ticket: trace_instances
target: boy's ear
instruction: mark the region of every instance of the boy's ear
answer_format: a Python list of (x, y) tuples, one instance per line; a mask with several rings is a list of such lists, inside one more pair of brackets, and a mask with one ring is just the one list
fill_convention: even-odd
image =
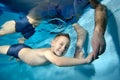
[(54, 42), (54, 40), (51, 41), (51, 46), (53, 46)]

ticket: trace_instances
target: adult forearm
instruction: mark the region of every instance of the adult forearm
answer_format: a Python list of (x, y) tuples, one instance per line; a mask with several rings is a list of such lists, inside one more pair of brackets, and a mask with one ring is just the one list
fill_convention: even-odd
[(106, 23), (107, 19), (106, 10), (105, 6), (101, 4), (100, 4), (96, 7), (95, 12), (95, 24), (94, 33), (92, 39), (92, 45), (93, 51), (92, 52), (94, 55), (94, 59), (96, 59), (100, 54), (101, 56), (102, 52), (103, 54), (106, 48), (106, 44), (105, 40), (104, 35), (106, 28)]
[(100, 4), (96, 7), (95, 12), (95, 29), (93, 29), (99, 33), (103, 34), (104, 35), (106, 28), (106, 23), (107, 19), (106, 12), (106, 7), (104, 5)]

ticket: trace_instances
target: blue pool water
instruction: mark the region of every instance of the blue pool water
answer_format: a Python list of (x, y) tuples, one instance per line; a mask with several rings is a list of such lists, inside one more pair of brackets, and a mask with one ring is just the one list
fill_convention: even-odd
[[(107, 46), (106, 47), (106, 51), (101, 55), (99, 59), (95, 60), (92, 64), (87, 65), (83, 65), (67, 67), (60, 67), (56, 66), (53, 64), (48, 64), (40, 66), (33, 67), (26, 64), (20, 61), (18, 63), (15, 59), (11, 60), (7, 60), (11, 57), (3, 55), (0, 55), (0, 80), (120, 80), (120, 76), (119, 78), (120, 72), (120, 8), (119, 3), (120, 5), (120, 0), (101, 0), (101, 2), (107, 6), (108, 10), (107, 9), (108, 19), (107, 27), (106, 31), (105, 36)], [(52, 39), (56, 34), (57, 33), (62, 31), (63, 32), (69, 33), (71, 38), (71, 44), (69, 49), (66, 55), (64, 56), (73, 57), (75, 49), (74, 47), (76, 42), (76, 33), (72, 27), (70, 26), (65, 27), (60, 29), (54, 28), (52, 24), (45, 25), (46, 23), (44, 22), (36, 28), (36, 32), (30, 39), (26, 40), (25, 44), (27, 44), (32, 47), (35, 48), (48, 47)], [(91, 52), (92, 48), (91, 47), (91, 38), (93, 33), (94, 23), (94, 9), (93, 9), (88, 6), (85, 10), (84, 13), (79, 20), (78, 23), (82, 26), (87, 30), (89, 34), (88, 34), (84, 50), (85, 50), (86, 54), (90, 52)], [(6, 9), (3, 10), (5, 11), (0, 10), (0, 25), (2, 25), (5, 21), (13, 19), (20, 19), (18, 18), (22, 15), (12, 12), (11, 12)], [(0, 37), (0, 45), (11, 44), (17, 43), (17, 38), (22, 36), (20, 35), (22, 34), (16, 33), (15, 34), (11, 34), (4, 36)], [(4, 7), (3, 5), (0, 6)], [(52, 28), (52, 33), (51, 31)], [(44, 28), (43, 26), (44, 24)]]

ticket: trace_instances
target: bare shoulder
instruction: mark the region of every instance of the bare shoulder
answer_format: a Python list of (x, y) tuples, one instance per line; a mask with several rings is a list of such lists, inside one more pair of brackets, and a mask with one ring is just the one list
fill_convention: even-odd
[(46, 57), (46, 55), (48, 55), (52, 53), (49, 49), (50, 48), (42, 48), (38, 49), (31, 49), (29, 52), (36, 54), (40, 56), (42, 56)]
[(49, 49), (44, 49), (43, 51), (45, 56), (48, 56), (49, 55), (54, 53)]
[(54, 58), (56, 55), (49, 49), (48, 49), (44, 51), (44, 54), (45, 58), (50, 59)]

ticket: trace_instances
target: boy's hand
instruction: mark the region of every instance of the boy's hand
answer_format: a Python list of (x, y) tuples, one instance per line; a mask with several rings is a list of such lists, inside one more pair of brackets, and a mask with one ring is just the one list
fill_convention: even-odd
[(87, 63), (91, 63), (94, 59), (93, 58), (93, 54), (91, 53), (85, 58), (86, 62)]

